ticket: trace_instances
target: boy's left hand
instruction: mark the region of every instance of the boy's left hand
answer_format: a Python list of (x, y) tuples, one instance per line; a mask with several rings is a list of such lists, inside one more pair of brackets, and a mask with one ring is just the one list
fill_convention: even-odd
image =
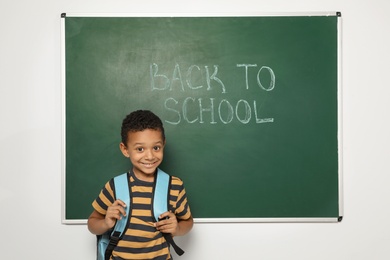
[(168, 211), (160, 215), (159, 219), (161, 219), (159, 221), (155, 223), (155, 226), (158, 231), (165, 233), (170, 233), (173, 235), (175, 234), (178, 228), (178, 222), (176, 216), (172, 212)]

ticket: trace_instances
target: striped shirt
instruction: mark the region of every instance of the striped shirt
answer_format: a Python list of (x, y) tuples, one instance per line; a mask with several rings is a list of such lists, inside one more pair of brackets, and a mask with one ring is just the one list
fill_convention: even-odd
[[(154, 219), (151, 208), (154, 182), (147, 182), (137, 179), (131, 170), (130, 175), (131, 195), (132, 199), (130, 224), (123, 237), (119, 242), (112, 254), (111, 260), (131, 259), (134, 260), (144, 260), (148, 259), (161, 260), (171, 259), (168, 245), (161, 233), (154, 226)], [(169, 206), (169, 210), (175, 214), (178, 220), (186, 220), (190, 218), (191, 214), (182, 180), (172, 175)], [(114, 183), (112, 179), (106, 183), (96, 200), (92, 204), (93, 208), (98, 212), (105, 215), (108, 207), (115, 201), (114, 194)]]

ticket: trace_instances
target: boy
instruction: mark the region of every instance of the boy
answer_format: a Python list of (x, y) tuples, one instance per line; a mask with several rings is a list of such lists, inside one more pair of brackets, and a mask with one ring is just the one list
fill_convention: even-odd
[[(157, 169), (163, 159), (163, 153), (165, 145), (165, 137), (163, 125), (159, 117), (150, 111), (138, 110), (131, 113), (123, 120), (121, 132), (122, 140), (120, 144), (120, 149), (124, 156), (130, 159), (133, 167), (129, 174), (132, 200), (130, 224), (124, 235), (114, 250), (110, 259), (114, 260), (125, 259), (154, 259), (163, 260), (172, 259), (169, 250), (169, 246), (161, 232), (179, 236), (184, 235), (190, 231), (193, 225), (193, 221), (183, 183), (179, 178), (172, 176), (170, 193), (169, 210), (160, 215), (160, 221), (155, 222), (152, 216), (151, 207), (153, 187)], [(88, 219), (88, 228), (92, 234), (101, 235), (115, 226), (116, 221), (126, 214), (125, 209), (126, 205), (123, 201), (114, 199), (113, 184), (112, 178), (104, 187), (97, 198), (92, 203), (94, 210)]]

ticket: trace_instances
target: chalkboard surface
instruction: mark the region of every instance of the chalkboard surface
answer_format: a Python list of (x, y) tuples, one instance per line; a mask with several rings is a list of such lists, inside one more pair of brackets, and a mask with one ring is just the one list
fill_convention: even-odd
[(64, 221), (85, 220), (92, 211), (91, 203), (109, 179), (130, 169), (130, 163), (119, 151), (121, 121), (131, 110), (148, 109), (159, 115), (165, 126), (167, 143), (162, 169), (172, 175), (178, 176), (184, 181), (194, 218), (199, 220), (246, 219), (331, 219), (340, 217), (339, 105), (339, 63), (339, 15), (313, 16), (206, 17), (87, 17), (63, 15), (64, 115)]

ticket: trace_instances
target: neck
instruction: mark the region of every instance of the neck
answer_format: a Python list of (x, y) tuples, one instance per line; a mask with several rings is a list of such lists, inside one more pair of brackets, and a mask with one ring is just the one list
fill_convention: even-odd
[(150, 175), (148, 175), (140, 173), (137, 171), (133, 169), (133, 172), (136, 178), (142, 181), (149, 182), (153, 182), (154, 180), (155, 173)]

